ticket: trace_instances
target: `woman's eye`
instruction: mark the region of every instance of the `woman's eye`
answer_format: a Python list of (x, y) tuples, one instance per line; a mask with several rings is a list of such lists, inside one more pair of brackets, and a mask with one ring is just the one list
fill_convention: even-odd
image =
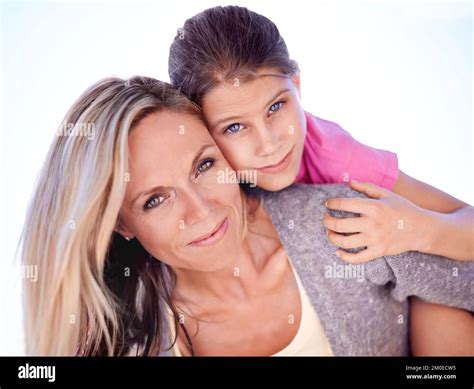
[(243, 126), (239, 123), (234, 123), (232, 124), (226, 128), (224, 132), (226, 133), (228, 132), (232, 133), (236, 133), (240, 131), (242, 127)]
[(144, 210), (149, 210), (156, 207), (160, 205), (165, 201), (168, 196), (157, 195), (153, 195), (144, 205)]
[(199, 175), (208, 170), (212, 167), (215, 161), (215, 159), (214, 158), (210, 158), (205, 160), (200, 163), (199, 164), (197, 168), (196, 176)]
[(276, 112), (279, 111), (282, 107), (284, 103), (285, 102), (279, 101), (281, 102), (277, 102), (271, 105), (269, 109), (271, 113), (272, 112)]

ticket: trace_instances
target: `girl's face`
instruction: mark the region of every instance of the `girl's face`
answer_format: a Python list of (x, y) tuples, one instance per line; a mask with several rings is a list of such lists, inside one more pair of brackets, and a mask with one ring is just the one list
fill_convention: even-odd
[(129, 135), (129, 180), (120, 213), (120, 222), (115, 229), (126, 237), (136, 237), (147, 251), (155, 257), (173, 267), (201, 271), (214, 271), (228, 267), (233, 258), (230, 253), (236, 253), (242, 240), (243, 221), (242, 212), (242, 196), (238, 183), (218, 183), (218, 171), (229, 170), (230, 166), (224, 158), (202, 122), (193, 115), (163, 111), (147, 116)]
[(299, 75), (290, 78), (281, 75), (277, 70), (262, 67), (257, 73), (257, 77), (247, 81), (240, 81), (236, 79), (231, 83), (222, 83), (208, 93), (201, 102), (205, 120), (211, 135), (233, 168), (239, 172), (256, 171), (257, 186), (270, 191), (280, 190), (294, 183), (300, 167), (306, 130), (306, 119), (300, 103)]

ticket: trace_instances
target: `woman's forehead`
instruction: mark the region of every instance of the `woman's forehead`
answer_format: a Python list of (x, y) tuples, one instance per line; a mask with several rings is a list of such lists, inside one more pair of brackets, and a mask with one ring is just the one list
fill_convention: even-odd
[(150, 141), (155, 141), (160, 144), (169, 140), (187, 140), (191, 138), (197, 139), (209, 139), (209, 135), (206, 127), (199, 116), (187, 113), (163, 110), (159, 112), (153, 113), (145, 117), (129, 134), (129, 144)]
[(143, 169), (148, 167), (154, 163), (159, 163), (161, 166), (170, 163), (179, 163), (183, 158), (183, 154), (193, 154), (197, 153), (203, 144), (216, 145), (206, 127), (198, 116), (185, 113), (166, 111), (150, 114), (141, 121), (137, 127), (130, 132), (128, 142), (130, 160), (134, 162), (132, 167)]
[(129, 189), (135, 192), (149, 186), (155, 185), (172, 186), (174, 181), (181, 176), (187, 176), (192, 168), (194, 160), (205, 152), (218, 151), (217, 146), (204, 125), (198, 117), (190, 114), (159, 112), (150, 115), (143, 119), (137, 127), (130, 133), (128, 142), (129, 148), (129, 170), (130, 174)]

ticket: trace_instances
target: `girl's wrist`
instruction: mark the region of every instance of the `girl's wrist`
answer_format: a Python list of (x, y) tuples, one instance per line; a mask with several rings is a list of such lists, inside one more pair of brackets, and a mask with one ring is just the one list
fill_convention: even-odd
[(414, 245), (417, 251), (430, 254), (434, 254), (436, 243), (440, 240), (439, 232), (441, 229), (439, 224), (443, 222), (440, 219), (440, 214), (432, 211), (421, 208), (419, 208), (419, 233)]
[(442, 249), (452, 233), (454, 233), (450, 215), (429, 210), (423, 209), (424, 218), (423, 222), (425, 226), (423, 237), (420, 242), (421, 246), (421, 252), (436, 255), (443, 255)]

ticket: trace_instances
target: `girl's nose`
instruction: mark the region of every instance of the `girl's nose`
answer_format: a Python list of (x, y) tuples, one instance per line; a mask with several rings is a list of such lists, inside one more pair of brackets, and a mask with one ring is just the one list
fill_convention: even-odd
[(279, 149), (280, 145), (280, 137), (278, 131), (262, 124), (260, 127), (256, 129), (257, 155), (261, 157), (265, 157), (273, 155)]

